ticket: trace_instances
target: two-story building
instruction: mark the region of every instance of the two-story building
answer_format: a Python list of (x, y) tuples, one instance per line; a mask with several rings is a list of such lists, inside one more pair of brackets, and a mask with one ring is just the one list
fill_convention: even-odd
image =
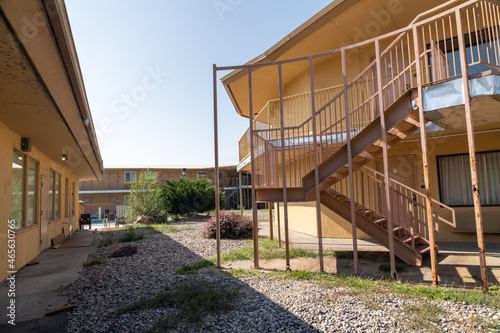
[[(80, 198), (84, 204), (82, 213), (93, 214), (104, 216), (110, 213), (116, 215), (116, 207), (126, 204), (127, 198), (131, 191), (131, 185), (137, 178), (140, 172), (147, 170), (157, 173), (158, 177), (158, 185), (165, 185), (167, 180), (177, 180), (181, 178), (191, 179), (190, 180), (202, 179), (214, 180), (214, 167), (204, 166), (170, 167), (164, 166), (122, 166), (118, 167), (110, 167), (104, 169), (104, 178), (99, 182), (91, 181), (81, 182), (79, 190)], [(224, 208), (229, 209), (236, 209), (240, 207), (240, 194), (243, 199), (243, 205), (249, 205), (250, 188), (249, 177), (246, 173), (242, 175), (242, 192), (239, 191), (240, 185), (239, 186), (240, 178), (235, 166), (223, 166), (219, 168), (219, 180), (221, 191), (223, 191), (226, 199)]]
[(252, 173), (257, 202), (283, 203), (278, 212), (289, 229), (321, 237), (372, 238), (395, 250), (396, 254), (409, 263), (420, 264), (422, 254), (428, 253), (434, 240), (445, 242), (478, 242), (483, 250), (482, 242), (500, 242), (500, 106), (498, 102), (500, 83), (500, 6), (498, 2), (485, 0), (457, 1), (366, 0), (358, 1), (336, 0), (262, 54), (245, 64), (237, 66), (216, 67), (216, 71), (230, 71), (221, 80), (239, 115), (250, 118), (249, 128), (240, 141), (240, 161), (238, 168)]

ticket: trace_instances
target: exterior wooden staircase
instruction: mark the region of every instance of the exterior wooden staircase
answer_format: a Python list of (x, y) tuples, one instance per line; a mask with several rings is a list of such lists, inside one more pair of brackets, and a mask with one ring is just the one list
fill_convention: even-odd
[[(422, 264), (422, 255), (427, 253), (431, 250), (428, 241), (417, 234), (400, 225), (395, 225), (393, 229), (395, 254), (408, 264), (419, 266)], [(366, 209), (357, 202), (354, 201), (356, 216), (356, 226), (365, 233), (387, 248), (389, 247), (389, 234), (386, 217), (370, 209)], [(321, 203), (348, 221), (351, 221), (351, 211), (350, 209), (351, 201), (347, 196), (335, 191), (324, 191), (320, 193), (321, 199)]]

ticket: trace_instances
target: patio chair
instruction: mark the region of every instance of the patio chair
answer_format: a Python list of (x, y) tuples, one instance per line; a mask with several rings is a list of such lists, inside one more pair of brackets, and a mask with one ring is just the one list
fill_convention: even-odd
[(80, 229), (84, 229), (81, 227), (87, 224), (89, 225), (89, 230), (91, 230), (92, 222), (91, 223), (91, 218), (90, 214), (81, 214), (80, 221), (79, 219)]

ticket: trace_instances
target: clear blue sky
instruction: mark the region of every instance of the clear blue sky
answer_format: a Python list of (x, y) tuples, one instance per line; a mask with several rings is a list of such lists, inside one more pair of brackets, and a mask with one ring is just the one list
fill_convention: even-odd
[[(65, 0), (84, 79), (89, 102), (105, 166), (114, 165), (164, 165), (179, 166), (214, 165), (213, 130), (212, 65), (239, 65), (259, 55), (328, 4), (330, 0), (305, 1), (300, 0), (109, 0)], [(248, 126), (248, 120), (237, 115), (224, 90), (219, 83), (219, 106), (220, 164), (225, 165), (236, 164), (238, 160), (238, 141)]]

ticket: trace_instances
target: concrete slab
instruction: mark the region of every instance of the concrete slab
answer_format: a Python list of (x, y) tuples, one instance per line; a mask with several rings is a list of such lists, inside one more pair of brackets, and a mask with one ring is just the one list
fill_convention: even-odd
[[(88, 255), (96, 251), (100, 237), (100, 233), (86, 230), (73, 232), (72, 237), (64, 241), (63, 244), (67, 242), (74, 244), (87, 244), (87, 246), (71, 247), (60, 247), (56, 249), (47, 249), (35, 259), (39, 264), (24, 267), (19, 270), (15, 277), (15, 285), (16, 293), (15, 297), (16, 311), (16, 323), (33, 319), (44, 317), (46, 309), (47, 310), (66, 305), (67, 301), (65, 297), (58, 296), (55, 290), (76, 280), (83, 267), (82, 263), (87, 259)], [(8, 287), (6, 279), (0, 286), (0, 308), (5, 310), (10, 299), (7, 294)], [(0, 318), (0, 324), (7, 323), (8, 318), (3, 312)]]

